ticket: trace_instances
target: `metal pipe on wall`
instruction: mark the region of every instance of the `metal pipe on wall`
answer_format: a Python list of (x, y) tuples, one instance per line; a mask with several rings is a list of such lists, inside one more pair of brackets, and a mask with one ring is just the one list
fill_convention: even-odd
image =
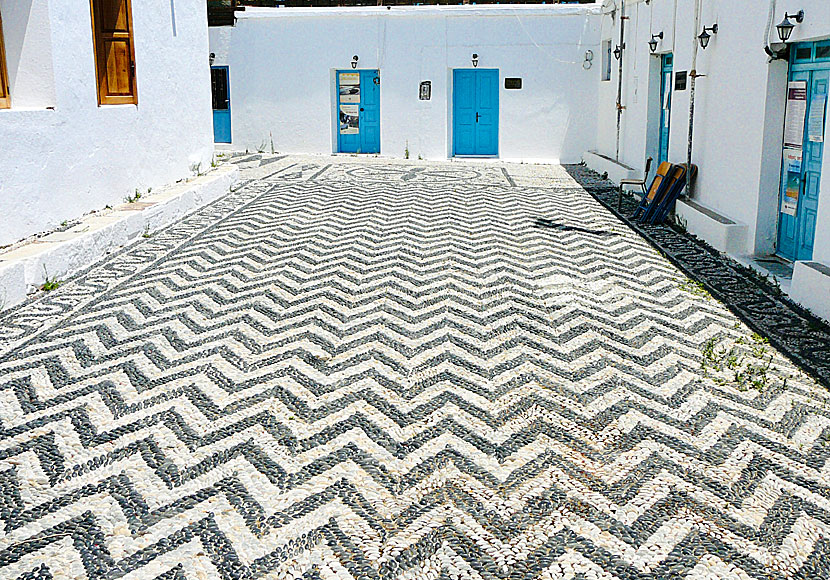
[(615, 160), (619, 163), (621, 132), (621, 126), (622, 116), (624, 108), (622, 104), (623, 76), (624, 57), (625, 49), (624, 35), (626, 18), (625, 13), (625, 0), (621, 0), (620, 21), (619, 61), (618, 74), (617, 109), (616, 138)]
[(689, 120), (686, 179), (686, 193), (688, 197), (692, 197), (693, 193), (692, 188), (693, 184), (692, 179), (692, 162), (693, 144), (694, 124), (695, 102), (696, 80), (698, 76), (697, 69), (697, 59), (699, 46), (698, 42), (697, 31), (700, 27), (701, 0), (695, 0), (695, 10), (694, 19), (695, 25), (693, 35), (693, 46), (690, 87), (690, 107)]

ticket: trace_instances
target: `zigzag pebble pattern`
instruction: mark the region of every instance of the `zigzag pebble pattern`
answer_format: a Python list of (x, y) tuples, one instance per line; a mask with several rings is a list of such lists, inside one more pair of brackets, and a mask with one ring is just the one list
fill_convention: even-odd
[(65, 285), (0, 317), (0, 578), (165, 579), (497, 579), (827, 578), (830, 567), (830, 417), (827, 394), (600, 206), (561, 167), (462, 164), (256, 155), (235, 158), (245, 177), (239, 190), (83, 271)]

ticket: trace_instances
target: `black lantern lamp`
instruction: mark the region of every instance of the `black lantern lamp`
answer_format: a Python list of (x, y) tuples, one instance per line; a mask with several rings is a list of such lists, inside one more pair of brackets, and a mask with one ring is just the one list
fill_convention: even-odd
[(358, 55), (354, 55), (351, 62), (351, 67), (354, 69), (356, 69), (359, 59)]
[(471, 61), (474, 68), (478, 66), (479, 58), (478, 54), (473, 52)]
[(655, 53), (657, 49), (658, 45), (658, 39), (661, 40), (664, 38), (664, 34), (662, 31), (658, 34), (654, 34), (651, 39), (648, 43), (650, 48), (651, 53)]
[(617, 45), (613, 53), (615, 58), (618, 60), (620, 60), (622, 56), (623, 50), (625, 49), (625, 45), (624, 43), (621, 45)]
[(792, 18), (798, 23), (803, 22), (804, 16), (804, 11), (799, 9), (799, 12), (793, 15), (786, 13), (784, 19), (776, 28), (781, 42), (786, 43), (790, 38), (795, 25), (789, 20)]
[(715, 35), (718, 33), (718, 24), (715, 24), (711, 27), (704, 27), (703, 31), (698, 37), (701, 48), (705, 50), (708, 46), (712, 36), (708, 33), (710, 32)]

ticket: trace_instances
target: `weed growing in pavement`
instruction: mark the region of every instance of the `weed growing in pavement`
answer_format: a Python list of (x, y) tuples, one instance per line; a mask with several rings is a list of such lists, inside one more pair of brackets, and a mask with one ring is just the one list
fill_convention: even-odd
[(52, 277), (50, 278), (46, 269), (45, 265), (43, 266), (44, 272), (45, 282), (41, 286), (41, 290), (48, 292), (56, 289), (60, 287), (63, 281), (57, 279), (57, 277)]
[(408, 139), (406, 142), (404, 156), (405, 159), (409, 159), (410, 157), (410, 153), (408, 145)]
[(129, 204), (135, 203), (142, 197), (142, 193), (137, 190), (139, 189), (136, 189), (134, 195), (124, 197), (124, 201), (127, 203), (131, 203)]
[(152, 237), (152, 235), (149, 231), (149, 224), (147, 224), (142, 235), (143, 238), (148, 238)]
[(776, 380), (780, 380), (782, 388), (786, 386), (788, 377), (782, 375), (781, 370), (772, 364), (774, 354), (770, 348), (768, 339), (754, 332), (749, 338), (742, 336), (738, 338), (731, 344), (724, 345), (719, 337), (713, 337), (706, 341), (701, 348), (702, 359), (701, 366), (704, 376), (711, 379), (718, 385), (731, 385), (741, 391), (745, 391), (752, 387), (762, 393)]
[(701, 282), (686, 278), (678, 284), (678, 288), (681, 290), (697, 296), (703, 297), (708, 300), (712, 299), (711, 295), (705, 288), (705, 287)]

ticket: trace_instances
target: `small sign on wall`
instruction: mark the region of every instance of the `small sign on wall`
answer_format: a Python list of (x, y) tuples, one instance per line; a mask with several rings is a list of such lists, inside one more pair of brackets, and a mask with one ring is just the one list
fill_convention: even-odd
[(512, 89), (517, 90), (522, 88), (522, 78), (505, 78), (505, 84), (504, 82), (505, 89)]
[(679, 71), (675, 73), (675, 78), (674, 91), (682, 91), (686, 90), (687, 86), (687, 81), (688, 75), (687, 71)]
[(427, 101), (431, 99), (431, 81), (421, 81), (419, 88), (419, 99), (422, 100), (427, 100)]

